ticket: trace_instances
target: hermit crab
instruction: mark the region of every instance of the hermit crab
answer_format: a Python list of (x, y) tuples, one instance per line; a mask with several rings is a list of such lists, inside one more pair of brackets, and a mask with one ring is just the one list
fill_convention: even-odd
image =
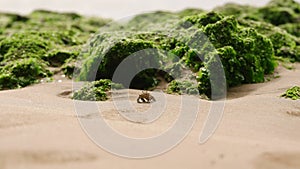
[(149, 91), (142, 91), (142, 94), (139, 94), (139, 97), (137, 99), (137, 103), (150, 103), (156, 101), (154, 97), (149, 93), (147, 92)]

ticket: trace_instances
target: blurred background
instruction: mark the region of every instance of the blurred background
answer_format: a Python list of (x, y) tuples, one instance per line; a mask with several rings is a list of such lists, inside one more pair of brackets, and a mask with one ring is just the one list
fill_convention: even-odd
[[(177, 11), (186, 8), (201, 8), (207, 10), (209, 10), (215, 7), (229, 2), (233, 2), (241, 4), (246, 4), (258, 6), (261, 6), (267, 3), (270, 0), (153, 0), (149, 1), (143, 0), (0, 0), (0, 12), (11, 12), (23, 14), (27, 14), (36, 9), (47, 9), (56, 11), (60, 11), (77, 12), (85, 15), (100, 16), (108, 18), (119, 19), (127, 16), (131, 16), (139, 13), (156, 10), (162, 10)], [(300, 0), (295, 0), (299, 2)]]

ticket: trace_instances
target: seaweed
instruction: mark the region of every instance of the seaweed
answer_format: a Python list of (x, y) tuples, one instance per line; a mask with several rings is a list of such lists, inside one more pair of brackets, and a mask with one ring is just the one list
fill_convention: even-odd
[(288, 89), (287, 89), (285, 93), (280, 96), (282, 97), (289, 98), (293, 100), (297, 100), (300, 99), (300, 88), (299, 86), (295, 86), (293, 87), (292, 87)]

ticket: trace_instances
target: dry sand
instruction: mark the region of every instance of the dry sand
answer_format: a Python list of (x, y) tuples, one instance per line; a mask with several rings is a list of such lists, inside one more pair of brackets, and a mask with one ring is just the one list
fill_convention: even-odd
[[(246, 85), (230, 89), (223, 118), (216, 132), (205, 144), (199, 145), (198, 141), (199, 135), (210, 105), (209, 101), (201, 101), (201, 109), (194, 128), (183, 142), (170, 151), (162, 155), (152, 158), (135, 160), (115, 156), (101, 149), (90, 140), (81, 128), (76, 116), (73, 101), (62, 96), (72, 89), (72, 81), (63, 79), (62, 84), (58, 82), (39, 84), (16, 90), (0, 91), (0, 169), (72, 169), (108, 169), (130, 168), (148, 169), (159, 168), (164, 169), (168, 168), (175, 169), (197, 169), (202, 168), (231, 169), (235, 168), (252, 169), (300, 169), (300, 102), (286, 99), (279, 97), (286, 89), (294, 85), (300, 85), (300, 64), (295, 64), (296, 70), (288, 70), (281, 67), (277, 70), (281, 77), (266, 83)], [(180, 100), (180, 96), (167, 95), (168, 104), (166, 110), (160, 119), (153, 123), (149, 124), (133, 123), (125, 120), (114, 110), (112, 101), (98, 103), (103, 108), (103, 116), (112, 127), (126, 135), (138, 137), (146, 137), (156, 135), (170, 127), (177, 116), (176, 107)], [(140, 91), (130, 91), (134, 103), (134, 97)], [(138, 110), (147, 109), (147, 106), (136, 105)]]

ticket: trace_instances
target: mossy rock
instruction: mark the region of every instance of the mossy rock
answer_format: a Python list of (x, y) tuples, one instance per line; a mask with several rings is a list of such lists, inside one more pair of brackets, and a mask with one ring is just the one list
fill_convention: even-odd
[(194, 95), (198, 95), (199, 93), (197, 84), (192, 83), (191, 81), (183, 80), (184, 81), (172, 80), (168, 85), (166, 92), (169, 94), (177, 94), (181, 95), (183, 94)]
[[(91, 57), (87, 57), (80, 75), (81, 80), (94, 80), (90, 74), (96, 74), (96, 79), (101, 79), (106, 78), (111, 79), (115, 69), (124, 58), (140, 50), (148, 48), (160, 49), (168, 51), (168, 58), (172, 55), (176, 55), (173, 66), (165, 64), (165, 60), (161, 57), (161, 65), (166, 65), (166, 69), (172, 69), (177, 67), (174, 65), (186, 64), (194, 73), (198, 72), (198, 88), (200, 93), (209, 95), (211, 91), (212, 87), (210, 83), (210, 68), (217, 64), (216, 57), (220, 57), (223, 64), (222, 70), (224, 67), (227, 80), (227, 84), (222, 84), (222, 86), (234, 86), (246, 83), (255, 83), (264, 81), (264, 75), (272, 73), (275, 67), (274, 58), (274, 50), (271, 40), (267, 37), (260, 34), (253, 28), (247, 28), (240, 24), (238, 20), (232, 16), (224, 16), (215, 12), (208, 12), (210, 13), (185, 17), (174, 23), (173, 29), (168, 30), (169, 32), (180, 31), (185, 29), (193, 33), (190, 37), (184, 37), (183, 40), (179, 38), (164, 35), (164, 29), (161, 34), (155, 33), (127, 32), (119, 33), (101, 33), (93, 38), (90, 44), (89, 53)], [(148, 79), (155, 77), (157, 72), (153, 71), (148, 73), (142, 72), (143, 76), (139, 74), (138, 76)], [(190, 46), (197, 46), (200, 42), (203, 46), (202, 50), (190, 48)], [(139, 83), (144, 82), (155, 84), (153, 79), (149, 81), (140, 79)], [(101, 64), (97, 65), (96, 61), (101, 58)], [(194, 38), (199, 36), (204, 38), (200, 39)], [(108, 41), (113, 45), (107, 46)], [(168, 75), (167, 79), (172, 80)], [(206, 39), (202, 35), (207, 35)], [(124, 36), (128, 38), (119, 38)]]
[(122, 88), (122, 85), (115, 83), (111, 82), (111, 80), (106, 79), (102, 79), (97, 81), (92, 82), (88, 82), (79, 89), (80, 90), (75, 91), (72, 97), (72, 98), (76, 100), (91, 101), (104, 101), (108, 99), (108, 97), (107, 92), (113, 88), (114, 89), (118, 89)]
[[(299, 54), (292, 54), (296, 52), (297, 52), (296, 47), (298, 45), (299, 41), (296, 37), (288, 33), (284, 30), (278, 27), (272, 25), (268, 23), (258, 21), (240, 20), (239, 19), (239, 23), (244, 26), (248, 26), (255, 29), (259, 33), (265, 36), (271, 40), (274, 50), (276, 56), (282, 57), (289, 58), (293, 60), (297, 60), (296, 56)], [(288, 54), (290, 53), (286, 52), (287, 49), (295, 52)]]
[[(206, 65), (211, 55), (219, 56), (223, 64), (227, 77), (228, 86), (233, 86), (245, 83), (255, 83), (264, 81), (264, 75), (272, 73), (274, 70), (275, 65), (274, 60), (274, 52), (272, 44), (270, 40), (260, 34), (254, 29), (250, 28), (246, 28), (239, 24), (238, 20), (234, 16), (225, 17), (215, 12), (211, 12), (206, 15), (199, 15), (184, 19), (191, 22), (200, 29), (199, 32), (206, 34), (210, 41), (205, 43), (212, 43), (208, 49), (203, 51), (199, 51), (198, 56), (204, 56), (204, 60), (207, 60), (202, 65)], [(212, 47), (216, 48), (218, 52), (214, 53)], [(191, 63), (196, 63), (192, 59)], [(201, 66), (201, 63), (198, 59), (198, 61)], [(207, 66), (206, 69), (208, 71)]]
[(46, 40), (42, 37), (35, 33), (29, 33), (25, 32), (23, 33), (19, 33), (5, 39), (0, 42), (0, 54), (4, 56), (4, 60), (9, 61), (25, 58), (39, 58), (46, 54), (49, 49), (52, 46), (51, 42)]
[(262, 19), (267, 22), (271, 23), (274, 25), (280, 25), (288, 23), (293, 23), (297, 21), (297, 15), (295, 14), (293, 10), (288, 7), (278, 7), (266, 6), (268, 7), (264, 7), (260, 9), (259, 8), (259, 12), (262, 16)]
[(189, 8), (182, 10), (176, 13), (180, 18), (181, 18), (194, 15), (198, 15), (205, 12), (204, 10), (196, 8)]
[(56, 67), (60, 67), (68, 61), (69, 62), (71, 61), (69, 60), (74, 60), (78, 57), (79, 53), (78, 51), (73, 51), (59, 50), (56, 50), (49, 52), (43, 59), (49, 63), (50, 65), (51, 66)]
[(49, 20), (59, 20), (63, 21), (67, 19), (68, 20), (74, 20), (79, 19), (82, 17), (79, 14), (75, 13), (63, 13), (51, 11), (45, 10), (34, 10), (29, 16), (30, 18), (39, 19), (43, 19), (46, 23)]
[(300, 14), (300, 5), (297, 1), (293, 0), (272, 0), (265, 6), (274, 7), (284, 7), (292, 9), (296, 14)]
[[(102, 26), (111, 20), (101, 18), (91, 17), (84, 17), (74, 13), (64, 13), (41, 10), (37, 10), (26, 16), (4, 13), (0, 13), (0, 68), (2, 73), (1, 76), (2, 81), (0, 83), (2, 89), (7, 89), (23, 87), (35, 83), (41, 78), (51, 76), (50, 70), (49, 72), (47, 68), (51, 66), (59, 67), (69, 78), (73, 73), (75, 60), (79, 54), (82, 46), (88, 39), (91, 33), (95, 32)], [(25, 71), (28, 75), (22, 74), (20, 73)]]
[(24, 59), (20, 59), (16, 61), (12, 61), (5, 64), (5, 66), (1, 67), (0, 68), (1, 75), (0, 78), (0, 89), (11, 89), (23, 87), (33, 84), (38, 82), (39, 79), (51, 76), (52, 74), (47, 68), (47, 64), (43, 61), (41, 59), (35, 58), (26, 58)]
[(285, 93), (280, 96), (282, 97), (289, 98), (293, 100), (297, 100), (300, 99), (300, 88), (299, 86), (295, 86), (293, 87), (292, 87), (288, 89), (287, 89)]
[(202, 28), (207, 25), (215, 23), (219, 21), (223, 18), (223, 15), (220, 14), (213, 11), (210, 12), (197, 15), (189, 16), (184, 18), (180, 23), (184, 28), (188, 28), (192, 26), (197, 26), (198, 28)]
[(277, 26), (290, 23), (294, 23), (299, 24), (300, 10), (300, 4), (297, 2), (293, 0), (271, 0), (269, 3), (262, 7), (257, 7), (245, 5), (241, 5), (232, 3), (229, 3), (219, 7), (218, 7), (213, 10), (221, 13), (227, 16), (233, 15), (240, 19), (244, 19), (258, 21), (267, 22)]
[(297, 37), (300, 37), (300, 30), (299, 32), (300, 28), (300, 24), (298, 23), (288, 23), (286, 24), (280, 25), (280, 29), (281, 28), (287, 31), (288, 33)]
[(4, 29), (10, 28), (13, 24), (17, 22), (26, 23), (29, 19), (28, 17), (16, 14), (10, 13), (0, 13), (0, 28), (6, 28)]
[(74, 58), (70, 58), (66, 59), (64, 63), (61, 67), (61, 69), (66, 76), (71, 79), (73, 76), (74, 72), (76, 68), (76, 59)]
[[(129, 34), (126, 34), (128, 38), (124, 38), (123, 35), (117, 35), (113, 33), (103, 33), (105, 34), (100, 34), (94, 37), (94, 39), (90, 42), (90, 46), (94, 46), (89, 49), (88, 53), (88, 58), (86, 58), (78, 77), (80, 81), (83, 80), (92, 81), (96, 79), (112, 79), (114, 73), (119, 64), (126, 58), (131, 55), (136, 58), (131, 65), (132, 68), (139, 69), (138, 67), (145, 66), (150, 64), (159, 66), (159, 53), (155, 50), (156, 48), (154, 42), (140, 39), (141, 38), (133, 37)], [(133, 88), (140, 88), (142, 85), (142, 89), (152, 87), (158, 83), (153, 79), (153, 75), (157, 72), (153, 70), (145, 70), (137, 75), (134, 80), (138, 83), (132, 83), (131, 86)], [(151, 56), (156, 56), (150, 58), (153, 58), (147, 62), (143, 60), (145, 56)], [(136, 54), (134, 53), (142, 51), (144, 53)], [(110, 46), (105, 42), (110, 41)], [(149, 74), (153, 74), (150, 77)]]
[(247, 14), (251, 13), (255, 13), (257, 10), (258, 9), (252, 6), (247, 5), (243, 5), (232, 3), (226, 3), (225, 5), (219, 6), (213, 9), (213, 11), (215, 11), (224, 15), (228, 16), (233, 15), (237, 17), (246, 17)]
[[(152, 49), (154, 48), (153, 43), (149, 41), (138, 40), (134, 40), (124, 39), (126, 40), (117, 43), (106, 53), (104, 58), (101, 61), (97, 75), (97, 78), (112, 78), (114, 72), (118, 65), (127, 57), (135, 53), (136, 52), (146, 49)], [(133, 66), (138, 64), (140, 63), (133, 63), (132, 67)]]

